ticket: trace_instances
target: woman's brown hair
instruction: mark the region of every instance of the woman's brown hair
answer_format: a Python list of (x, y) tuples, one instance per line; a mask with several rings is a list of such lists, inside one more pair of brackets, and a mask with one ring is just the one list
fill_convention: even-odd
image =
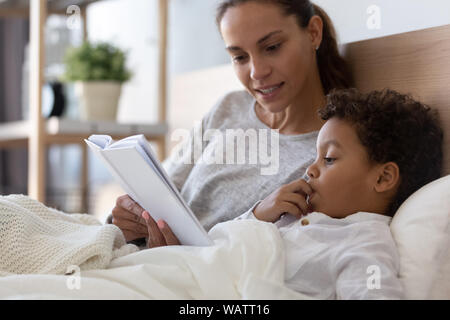
[(319, 16), (323, 22), (323, 31), (322, 42), (317, 52), (317, 62), (322, 85), (326, 95), (333, 89), (343, 89), (351, 87), (353, 83), (350, 70), (345, 60), (340, 56), (336, 39), (336, 33), (330, 18), (323, 9), (307, 0), (223, 0), (219, 5), (217, 9), (216, 22), (219, 27), (222, 19), (228, 9), (244, 3), (252, 1), (270, 3), (277, 5), (282, 9), (286, 15), (295, 15), (299, 26), (303, 29), (307, 27), (311, 18), (315, 15)]

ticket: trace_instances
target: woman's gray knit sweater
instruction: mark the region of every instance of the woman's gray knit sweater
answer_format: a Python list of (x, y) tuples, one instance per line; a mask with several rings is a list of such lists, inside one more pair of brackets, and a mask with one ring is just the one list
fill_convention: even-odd
[(171, 155), (163, 164), (168, 174), (189, 206), (207, 230), (217, 223), (233, 219), (248, 210), (259, 200), (263, 199), (279, 187), (303, 176), (308, 166), (314, 161), (316, 154), (316, 142), (318, 131), (297, 135), (283, 135), (265, 125), (255, 114), (255, 99), (245, 91), (231, 92), (221, 99), (191, 131), (188, 137), (174, 149)]

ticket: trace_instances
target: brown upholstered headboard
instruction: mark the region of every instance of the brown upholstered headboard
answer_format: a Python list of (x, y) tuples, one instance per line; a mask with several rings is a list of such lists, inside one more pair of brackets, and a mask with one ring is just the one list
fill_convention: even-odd
[(390, 88), (403, 93), (409, 93), (415, 98), (435, 109), (439, 110), (441, 120), (444, 131), (444, 175), (450, 174), (450, 25), (416, 31), (380, 38), (367, 40), (348, 44), (342, 47), (342, 52), (351, 65), (357, 88), (364, 92), (377, 89)]
[[(364, 92), (388, 87), (403, 93), (409, 93), (415, 98), (439, 110), (445, 133), (444, 142), (444, 174), (450, 174), (450, 25), (438, 27), (352, 43), (342, 46), (342, 52), (352, 66), (356, 87)], [(169, 122), (172, 130), (178, 128), (191, 128), (196, 120), (200, 120), (202, 115), (210, 109), (217, 100), (227, 92), (242, 88), (233, 74), (232, 65), (226, 65), (182, 75), (175, 78), (172, 87), (169, 112)]]

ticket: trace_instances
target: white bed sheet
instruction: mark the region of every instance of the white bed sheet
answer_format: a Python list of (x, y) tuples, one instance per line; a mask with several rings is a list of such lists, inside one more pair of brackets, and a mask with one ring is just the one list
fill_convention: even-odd
[(230, 221), (218, 225), (209, 232), (216, 244), (210, 247), (192, 247), (172, 246), (140, 251), (111, 261), (107, 269), (84, 271), (70, 275), (17, 275), (0, 278), (0, 299), (307, 299), (309, 298), (284, 286), (284, 260), (283, 242), (276, 227), (271, 224), (249, 220), (247, 221)]

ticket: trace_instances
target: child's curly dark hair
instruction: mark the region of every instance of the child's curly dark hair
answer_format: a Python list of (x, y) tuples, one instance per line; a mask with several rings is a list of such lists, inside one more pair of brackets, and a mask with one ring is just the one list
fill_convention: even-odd
[(394, 162), (399, 166), (400, 174), (400, 182), (397, 193), (389, 206), (387, 214), (393, 216), (401, 204), (413, 193), (424, 185), (440, 177), (442, 168), (443, 154), (442, 148), (443, 138), (443, 132), (439, 122), (439, 116), (437, 111), (415, 100), (411, 96), (402, 94), (389, 89), (362, 94), (356, 89), (333, 90), (327, 97), (327, 105), (319, 110), (319, 114), (324, 121), (335, 117), (348, 122), (354, 127), (362, 145), (366, 148), (369, 160), (379, 163)]

